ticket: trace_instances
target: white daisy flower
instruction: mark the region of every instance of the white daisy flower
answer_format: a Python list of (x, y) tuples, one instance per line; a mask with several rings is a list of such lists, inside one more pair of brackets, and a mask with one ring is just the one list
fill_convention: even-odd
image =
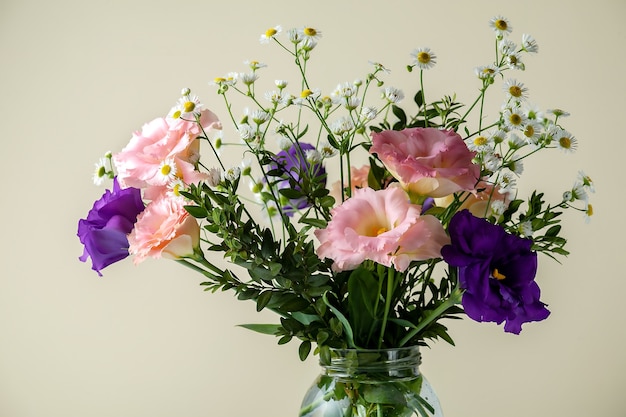
[(248, 158), (246, 158), (242, 160), (241, 165), (241, 174), (244, 176), (250, 176), (252, 168), (251, 167), (251, 160)]
[(516, 43), (509, 39), (502, 39), (498, 44), (499, 51), (504, 55), (509, 55), (514, 53), (517, 52), (517, 47)]
[(491, 146), (489, 138), (487, 136), (479, 135), (469, 142), (468, 147), (471, 150), (477, 152), (483, 152), (491, 149)]
[(523, 173), (524, 168), (523, 163), (522, 161), (518, 159), (519, 160), (512, 160), (507, 163), (507, 168), (509, 169), (515, 174), (519, 176)]
[(282, 26), (278, 25), (271, 28), (267, 29), (265, 33), (261, 35), (259, 40), (262, 44), (266, 44), (270, 42), (270, 40), (274, 39), (282, 30)]
[(519, 82), (515, 79), (507, 79), (503, 85), (503, 89), (511, 99), (521, 101), (527, 99), (528, 88), (524, 86), (524, 83)]
[(578, 200), (587, 202), (588, 200), (588, 195), (582, 183), (576, 182), (571, 190), (572, 200)]
[(392, 72), (383, 65), (383, 64), (376, 62), (372, 61), (368, 61), (368, 63), (374, 67), (376, 71), (381, 71), (385, 73), (389, 73)]
[(519, 107), (509, 107), (504, 110), (503, 115), (504, 122), (507, 127), (518, 130), (522, 130), (525, 125), (527, 121), (526, 115), (523, 113)]
[(508, 67), (512, 69), (523, 70), (525, 69), (525, 66), (519, 53), (514, 53), (510, 54), (505, 57), (505, 61)]
[(104, 179), (109, 177), (108, 172), (106, 167), (107, 163), (107, 158), (103, 157), (95, 163), (95, 167), (93, 177), (93, 181), (95, 185), (100, 186), (104, 181)]
[(588, 191), (595, 193), (595, 186), (591, 178), (587, 175), (586, 175), (584, 171), (580, 170), (578, 173), (578, 182), (582, 183), (584, 188)]
[(557, 144), (557, 148), (567, 153), (572, 153), (576, 150), (577, 146), (577, 139), (567, 131), (563, 129), (558, 129), (556, 133), (553, 137), (553, 139)]
[(329, 142), (325, 141), (320, 144), (320, 151), (322, 158), (326, 159), (335, 156), (338, 152)]
[(284, 80), (275, 80), (275, 83), (276, 87), (282, 90), (283, 89), (288, 85), (288, 82)]
[(174, 179), (170, 181), (167, 185), (167, 189), (166, 194), (174, 198), (184, 198), (180, 193), (180, 191), (184, 191), (186, 189), (186, 185), (181, 178), (174, 178)]
[(506, 208), (505, 203), (501, 200), (494, 200), (491, 204), (490, 208), (492, 213), (496, 217), (498, 217), (503, 214)]
[(413, 59), (412, 64), (422, 70), (426, 70), (432, 68), (436, 63), (436, 55), (427, 47), (421, 47), (416, 49), (410, 54)]
[(532, 223), (529, 221), (523, 221), (519, 226), (519, 230), (522, 236), (528, 238), (532, 237), (533, 232)]
[(290, 41), (295, 44), (299, 44), (303, 40), (304, 36), (302, 32), (296, 28), (292, 28), (287, 31), (287, 36)]
[(527, 34), (523, 34), (522, 37), (522, 47), (526, 52), (533, 53), (537, 53), (539, 48), (538, 49), (538, 45), (536, 41), (531, 35)]
[(566, 117), (570, 116), (570, 113), (561, 109), (556, 108), (554, 109), (550, 109), (546, 110), (546, 113), (551, 114), (558, 118), (559, 117)]
[(351, 118), (345, 116), (333, 122), (330, 126), (332, 132), (338, 135), (343, 135), (353, 130), (355, 126)]
[(508, 144), (509, 148), (514, 150), (522, 147), (527, 144), (521, 137), (514, 133), (513, 133), (509, 135), (508, 140)]
[(383, 97), (387, 100), (392, 103), (398, 103), (404, 99), (404, 94), (401, 90), (394, 87), (386, 87), (383, 91)]
[(160, 163), (156, 176), (157, 182), (162, 185), (164, 185), (175, 179), (177, 174), (177, 167), (175, 162), (173, 158), (168, 158)]
[(500, 168), (501, 164), (501, 160), (502, 158), (498, 155), (492, 152), (488, 152), (483, 155), (483, 164), (486, 169), (492, 172), (494, 172)]
[(241, 168), (237, 166), (233, 166), (235, 167), (231, 167), (224, 172), (224, 178), (230, 182), (234, 182), (240, 178), (241, 174)]
[(246, 60), (248, 61), (244, 61), (244, 64), (248, 66), (254, 71), (255, 71), (261, 68), (267, 67), (267, 64), (258, 61), (252, 60)]
[(247, 142), (248, 141), (252, 140), (256, 135), (256, 129), (251, 126), (250, 124), (246, 123), (241, 123), (243, 124), (239, 124), (238, 129), (237, 129), (241, 139)]
[(586, 206), (584, 214), (584, 218), (586, 223), (588, 223), (591, 221), (591, 217), (593, 214), (593, 209), (592, 204), (588, 203)]
[(283, 136), (279, 136), (277, 139), (279, 149), (286, 151), (290, 149), (292, 145), (292, 141), (287, 137)]
[(507, 35), (512, 32), (512, 27), (507, 19), (499, 15), (498, 15), (489, 20), (489, 25), (499, 37), (503, 37)]
[(370, 121), (376, 118), (378, 111), (375, 107), (363, 107), (361, 110), (361, 118), (367, 121)]
[(499, 129), (494, 132), (489, 134), (489, 140), (495, 144), (499, 144), (504, 142), (506, 140), (507, 136), (507, 132), (501, 129)]
[(185, 95), (179, 99), (177, 103), (170, 111), (168, 115), (170, 118), (177, 119), (181, 118), (184, 119), (195, 119), (195, 115), (199, 115), (201, 112), (203, 106), (198, 96), (192, 95)]
[(346, 109), (351, 110), (355, 110), (361, 103), (361, 99), (357, 97), (353, 96), (345, 99), (345, 103), (344, 104)]
[(522, 109), (526, 115), (529, 120), (535, 121), (539, 123), (543, 123), (545, 118), (544, 113), (538, 106), (532, 103), (525, 101), (522, 105)]
[(301, 32), (304, 38), (304, 39), (308, 39), (312, 40), (316, 42), (322, 37), (322, 32), (311, 27), (306, 27), (302, 29), (301, 28)]
[(254, 72), (250, 73), (240, 73), (237, 75), (237, 79), (247, 86), (251, 85), (260, 77)]
[(309, 149), (305, 151), (305, 156), (306, 160), (309, 164), (314, 165), (321, 163), (323, 158), (321, 153), (315, 149)]
[(512, 172), (506, 171), (502, 173), (502, 174), (498, 181), (498, 187), (499, 187), (498, 191), (500, 194), (504, 194), (508, 193), (509, 194), (513, 193), (516, 186), (516, 180), (515, 176)]
[(267, 112), (261, 109), (256, 109), (251, 112), (249, 116), (255, 124), (260, 125), (268, 121), (271, 117), (271, 115)]
[(541, 136), (541, 124), (533, 120), (527, 120), (522, 130), (525, 137), (528, 143), (536, 146)]
[(331, 94), (331, 98), (339, 100), (343, 98), (353, 97), (357, 92), (357, 88), (354, 84), (346, 83), (339, 84)]
[(273, 104), (273, 105), (286, 104), (287, 101), (285, 92), (281, 90), (272, 90), (274, 91), (270, 91), (266, 92), (264, 96), (266, 100)]
[(494, 79), (496, 75), (500, 74), (500, 68), (494, 65), (488, 65), (486, 66), (481, 66), (474, 68), (474, 71), (476, 75), (479, 79)]

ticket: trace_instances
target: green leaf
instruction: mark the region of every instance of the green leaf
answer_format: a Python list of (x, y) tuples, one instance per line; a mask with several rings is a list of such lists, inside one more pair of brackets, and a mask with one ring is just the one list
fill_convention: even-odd
[(406, 126), (407, 118), (406, 114), (403, 109), (395, 105), (392, 105), (392, 112), (399, 120), (398, 124), (400, 128)]
[(304, 218), (304, 217), (299, 220), (300, 223), (305, 224), (321, 229), (326, 228), (327, 224), (326, 220), (320, 219), (308, 218)]
[(195, 218), (199, 218), (200, 219), (208, 217), (208, 213), (206, 209), (202, 207), (191, 205), (188, 205), (184, 206), (185, 210), (192, 216)]
[(275, 335), (279, 333), (280, 329), (280, 325), (274, 324), (241, 324), (237, 327), (247, 328), (246, 329), (254, 331), (258, 333), (269, 335)]
[(373, 404), (407, 404), (404, 396), (400, 389), (394, 383), (388, 383), (386, 384), (363, 384), (363, 395), (366, 401)]
[(311, 343), (308, 341), (304, 341), (300, 344), (299, 349), (299, 356), (301, 361), (305, 361), (308, 356), (311, 350)]
[(260, 293), (257, 299), (256, 306), (256, 310), (259, 311), (263, 310), (267, 305), (270, 301), (273, 295), (273, 291), (265, 291), (261, 293)]
[(421, 107), (423, 104), (423, 95), (421, 90), (417, 92), (414, 97), (414, 102), (418, 105), (416, 106)]
[[(357, 348), (354, 342), (353, 333), (352, 329), (350, 324), (344, 315), (328, 301), (327, 296), (328, 293), (325, 293), (322, 298), (324, 302), (336, 317), (341, 324), (347, 340), (348, 346), (351, 348)], [(332, 328), (332, 322), (331, 325)]]
[(378, 283), (370, 271), (360, 266), (352, 272), (348, 280), (348, 290), (349, 294), (348, 301), (348, 314), (357, 340), (362, 340), (367, 338), (376, 320), (374, 312), (379, 299)]

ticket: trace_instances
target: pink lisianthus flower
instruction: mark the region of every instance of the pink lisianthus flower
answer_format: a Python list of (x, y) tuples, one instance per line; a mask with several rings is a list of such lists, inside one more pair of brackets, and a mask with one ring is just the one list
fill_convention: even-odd
[[(170, 178), (161, 171), (162, 163), (166, 161), (173, 161), (175, 165), (176, 176), (187, 184), (197, 183), (206, 179), (208, 174), (196, 171), (196, 165), (199, 159), (199, 144), (196, 138), (202, 130), (195, 122), (169, 118), (157, 118), (144, 125), (140, 132), (135, 132), (127, 146), (119, 153), (113, 155), (113, 161), (118, 172), (118, 179), (122, 188), (131, 187), (146, 189), (145, 197), (149, 199), (156, 199), (162, 193)], [(208, 128), (221, 128), (218, 119), (212, 112), (205, 110), (200, 118), (201, 123)]]
[(138, 218), (132, 231), (128, 237), (130, 254), (135, 255), (133, 263), (138, 264), (148, 257), (176, 259), (192, 257), (199, 246), (199, 239), (200, 229), (196, 219), (189, 214), (184, 208), (185, 201), (181, 198), (163, 196), (157, 200), (150, 202)]
[(398, 187), (393, 187), (376, 191), (370, 188), (356, 189), (352, 197), (332, 210), (332, 218), (325, 229), (316, 229), (315, 234), (320, 243), (316, 254), (321, 258), (328, 258), (334, 260), (333, 269), (338, 271), (355, 269), (367, 259), (389, 267), (393, 265), (396, 270), (403, 271), (407, 269), (411, 261), (441, 257), (440, 250), (449, 240), (439, 220), (429, 215), (420, 216), (421, 209), (419, 205), (411, 204), (405, 191)]
[(408, 128), (401, 131), (388, 130), (377, 133), (372, 133), (372, 145), (370, 152), (376, 155), (390, 172), (410, 194), (424, 197), (443, 197), (458, 191), (469, 191), (473, 190), (480, 176), (480, 166), (471, 162), (475, 154), (469, 150), (462, 138), (455, 132), (451, 130), (441, 130), (434, 128)]

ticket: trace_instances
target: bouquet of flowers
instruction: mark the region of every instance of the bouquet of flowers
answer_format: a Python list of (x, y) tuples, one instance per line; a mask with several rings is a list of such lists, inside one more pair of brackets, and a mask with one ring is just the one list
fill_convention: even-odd
[[(224, 137), (218, 116), (187, 88), (168, 114), (145, 124), (119, 153), (107, 153), (96, 166), (95, 183), (112, 178), (113, 184), (79, 223), (78, 235), (85, 248), (81, 261), (90, 258), (95, 272), (132, 254), (136, 264), (149, 257), (173, 259), (203, 275), (202, 286), (211, 291), (233, 290), (238, 299), (255, 301), (257, 310), (270, 309), (278, 314), (277, 324), (247, 324), (242, 326), (278, 337), (279, 345), (298, 339), (301, 360), (313, 351), (327, 360), (331, 348), (375, 349), (422, 345), (439, 338), (454, 343), (442, 321), (466, 315), (475, 321), (504, 323), (504, 331), (519, 334), (524, 323), (543, 320), (549, 315), (535, 280), (538, 252), (554, 258), (567, 254), (559, 217), (568, 208), (592, 215), (588, 194), (594, 191), (591, 179), (582, 170), (564, 194), (549, 198), (539, 191), (522, 198), (515, 187), (527, 159), (538, 152), (575, 151), (578, 140), (561, 125), (568, 113), (560, 109), (542, 110), (529, 102), (529, 88), (507, 73), (524, 70), (524, 57), (538, 52), (536, 39), (524, 34), (519, 44), (510, 39), (510, 21), (498, 15), (489, 22), (495, 34), (495, 61), (475, 69), (479, 95), (467, 106), (458, 102), (454, 94), (429, 102), (423, 76), (436, 65), (436, 54), (426, 46), (413, 50), (407, 69), (417, 75), (412, 100), (404, 107), (405, 94), (384, 81), (388, 71), (381, 63), (372, 63), (371, 71), (354, 82), (340, 82), (332, 92), (323, 92), (310, 82), (309, 71), (322, 32), (310, 27), (283, 31), (279, 25), (266, 31), (259, 40), (279, 47), (290, 56), (300, 76), (296, 82), (276, 80), (269, 91), (259, 93), (267, 65), (257, 61), (247, 62), (248, 71), (216, 78), (213, 83), (225, 105), (224, 118), (230, 120), (239, 137), (232, 141)], [(492, 121), (483, 118), (485, 96), (493, 85), (504, 102)], [(240, 149), (242, 165), (230, 167), (220, 155)], [(249, 107), (239, 114), (232, 108), (235, 100), (247, 100)], [(209, 156), (200, 158), (201, 143)], [(225, 258), (231, 266), (223, 267), (220, 258)]]

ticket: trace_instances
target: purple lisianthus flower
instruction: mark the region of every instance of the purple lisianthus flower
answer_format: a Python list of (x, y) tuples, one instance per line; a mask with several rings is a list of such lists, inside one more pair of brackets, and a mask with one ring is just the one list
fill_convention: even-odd
[(537, 253), (530, 250), (533, 241), (507, 233), (502, 227), (493, 224), (484, 219), (473, 216), (467, 209), (457, 213), (451, 220), (448, 228), (452, 244), (443, 247), (441, 252), (444, 260), (450, 265), (458, 267), (460, 287), (464, 290), (462, 304), (468, 317), (480, 322), (495, 322), (499, 324), (505, 322), (504, 331), (519, 334), (523, 323), (544, 320), (550, 313), (539, 299), (540, 289), (534, 279), (537, 271)]
[(92, 261), (92, 269), (102, 276), (100, 270), (113, 263), (125, 258), (129, 255), (128, 249), (129, 245), (127, 236), (132, 230), (138, 214), (144, 210), (144, 206), (139, 189), (130, 187), (121, 189), (115, 177), (112, 192), (107, 189), (100, 199), (95, 202), (86, 219), (80, 219), (78, 223), (78, 236), (84, 247), (83, 255), (79, 259), (85, 263), (90, 256)]
[[(301, 186), (303, 178), (318, 178), (323, 187), (326, 183), (326, 172), (321, 162), (311, 163), (307, 157), (308, 151), (315, 151), (315, 147), (309, 143), (301, 142), (296, 142), (289, 149), (279, 152), (275, 157), (276, 164), (271, 164), (269, 169), (275, 169), (279, 168), (284, 173), (280, 176), (283, 180), (278, 181), (276, 185), (277, 189), (283, 189), (288, 188), (299, 191), (303, 191)], [(286, 203), (282, 205), (283, 212), (291, 217), (295, 211), (303, 209), (310, 205), (306, 197), (288, 199)]]

